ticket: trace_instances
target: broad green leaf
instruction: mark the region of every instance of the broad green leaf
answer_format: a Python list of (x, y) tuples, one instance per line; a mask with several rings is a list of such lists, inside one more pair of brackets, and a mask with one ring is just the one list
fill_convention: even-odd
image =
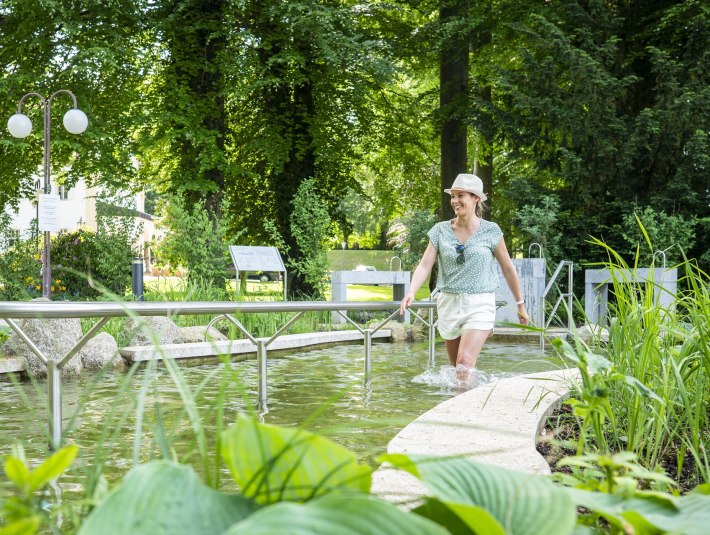
[(4, 470), (7, 477), (23, 494), (29, 494), (30, 471), (21, 459), (13, 456), (6, 456), (4, 463)]
[(478, 463), (462, 458), (436, 458), (424, 456), (395, 455), (383, 455), (382, 460), (409, 471), (422, 480), (439, 500), (481, 507), (496, 519), (507, 533), (518, 535), (527, 534), (534, 535), (543, 533), (547, 535), (572, 533), (576, 520), (575, 510), (570, 498), (563, 490), (545, 478)]
[(464, 534), (469, 533), (479, 535), (506, 535), (505, 531), (497, 520), (481, 507), (451, 502), (443, 502), (434, 498), (429, 498), (424, 505), (416, 508), (413, 512), (430, 519), (443, 526), (451, 533)]
[(10, 523), (4, 526), (0, 526), (0, 535), (34, 535), (40, 527), (41, 520), (39, 516), (32, 516), (32, 517), (19, 520)]
[(79, 531), (79, 535), (128, 535), (167, 535), (220, 534), (230, 526), (246, 517), (256, 509), (256, 505), (242, 496), (226, 494), (207, 487), (199, 479), (191, 467), (168, 461), (158, 461), (135, 467), (124, 479), (120, 486), (111, 492), (106, 499), (88, 517)]
[(358, 463), (355, 454), (325, 438), (300, 429), (284, 428), (260, 423), (241, 414), (235, 424), (222, 434), (222, 454), (234, 478), (244, 495), (262, 504), (268, 504), (280, 501), (304, 501), (336, 491), (369, 492), (371, 480), (371, 468)]
[(646, 515), (648, 520), (656, 526), (668, 532), (681, 533), (688, 535), (703, 535), (708, 533), (708, 526), (710, 526), (710, 496), (701, 494), (690, 494), (677, 498), (675, 501), (679, 513), (673, 515), (652, 513)]
[(401, 511), (395, 506), (369, 495), (357, 495), (339, 494), (325, 496), (304, 504), (290, 503), (281, 503), (264, 508), (229, 529), (224, 535), (239, 535), (243, 534), (256, 535), (262, 534), (315, 535), (357, 535), (361, 534), (394, 535), (442, 535), (449, 532), (441, 526), (418, 515)]
[(54, 479), (61, 475), (73, 462), (76, 457), (78, 450), (77, 445), (68, 445), (57, 451), (31, 472), (30, 479), (30, 491), (33, 492), (41, 488)]
[(710, 483), (706, 483), (698, 485), (691, 490), (691, 493), (695, 494), (699, 494), (710, 495)]
[(610, 523), (623, 530), (633, 529), (635, 533), (655, 533), (659, 531), (695, 535), (707, 534), (707, 527), (710, 523), (710, 496), (698, 494), (690, 494), (679, 498), (668, 495), (652, 494), (638, 494), (631, 498), (570, 488), (566, 490), (570, 495), (574, 503), (600, 514)]
[(584, 354), (583, 359), (586, 364), (590, 374), (593, 375), (606, 370), (612, 369), (613, 365), (608, 359), (600, 355), (593, 353), (585, 351)]

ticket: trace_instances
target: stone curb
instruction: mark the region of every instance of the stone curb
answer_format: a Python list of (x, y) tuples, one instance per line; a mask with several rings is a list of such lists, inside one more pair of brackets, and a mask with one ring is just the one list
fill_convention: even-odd
[[(160, 346), (129, 346), (119, 349), (120, 356), (129, 363), (147, 361), (153, 358), (160, 360), (166, 357), (196, 363), (225, 354), (233, 355), (234, 360), (243, 360), (256, 354), (256, 347), (248, 339), (167, 344)], [(294, 349), (308, 349), (361, 341), (364, 337), (359, 331), (353, 330), (336, 331), (285, 335), (279, 336), (268, 348), (269, 353)], [(25, 363), (23, 358), (11, 357), (1, 357), (0, 362), (0, 376), (11, 373), (25, 372)], [(381, 329), (372, 335), (372, 339), (387, 340), (391, 339), (391, 329)]]
[[(547, 417), (569, 393), (570, 386), (578, 377), (578, 371), (574, 369), (532, 374), (502, 380), (470, 390), (441, 403), (418, 418), (401, 430), (388, 445), (387, 453), (435, 455), (440, 456), (462, 456), (481, 462), (533, 474), (550, 474), (550, 467), (536, 449), (536, 439)], [(422, 483), (412, 475), (384, 464), (373, 473), (372, 493), (406, 508), (415, 507), (428, 492)]]
[[(167, 356), (177, 359), (200, 359), (222, 355), (239, 355), (256, 354), (256, 347), (249, 339), (167, 344), (159, 346), (128, 346), (119, 350), (122, 357), (129, 362), (147, 361), (154, 358), (160, 360)], [(268, 346), (268, 351), (275, 351), (302, 348), (311, 348), (315, 346), (345, 343), (355, 341), (363, 340), (363, 335), (359, 331), (349, 330), (347, 331), (336, 331), (287, 335), (281, 335)], [(392, 336), (390, 330), (382, 329), (373, 334), (372, 339), (388, 339)]]

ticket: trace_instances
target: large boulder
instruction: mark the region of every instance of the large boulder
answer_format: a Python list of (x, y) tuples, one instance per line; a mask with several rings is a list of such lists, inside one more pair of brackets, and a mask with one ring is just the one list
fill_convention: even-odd
[(207, 332), (207, 326), (193, 326), (189, 327), (180, 327), (181, 337), (181, 342), (186, 343), (212, 341), (227, 340), (227, 337), (215, 328), (211, 327)]
[(587, 323), (576, 330), (579, 339), (588, 344), (595, 342), (607, 343), (609, 336), (608, 329), (599, 325)]
[(89, 370), (100, 370), (110, 366), (114, 369), (125, 369), (126, 364), (123, 358), (119, 355), (117, 343), (113, 336), (106, 332), (101, 332), (87, 342), (78, 354), (81, 360), (83, 368)]
[[(47, 359), (59, 361), (73, 348), (83, 335), (80, 320), (76, 318), (65, 318), (61, 319), (24, 319), (18, 324), (21, 329)], [(40, 359), (14, 331), (0, 350), (2, 354), (19, 356), (26, 360), (28, 372), (37, 378), (43, 378), (47, 376), (46, 366)], [(81, 358), (76, 354), (63, 367), (62, 376), (80, 376), (82, 368)]]
[(148, 316), (142, 317), (137, 320), (132, 318), (127, 321), (123, 330), (122, 334), (128, 346), (142, 346), (172, 344), (182, 342), (182, 338), (180, 329), (170, 318), (162, 316)]
[[(419, 323), (409, 324), (402, 323), (395, 321), (390, 321), (381, 329), (389, 329), (391, 332), (391, 340), (394, 342), (401, 342), (405, 341), (409, 342), (420, 341), (426, 338), (423, 324)], [(375, 321), (369, 324), (370, 329), (376, 327), (381, 322)]]

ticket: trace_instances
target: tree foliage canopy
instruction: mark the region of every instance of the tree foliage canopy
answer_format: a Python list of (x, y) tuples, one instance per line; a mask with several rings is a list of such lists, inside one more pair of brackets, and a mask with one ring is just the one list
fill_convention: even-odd
[[(32, 90), (46, 96), (63, 87), (72, 90), (91, 121), (87, 133), (74, 137), (56, 125), (60, 108), (71, 106), (60, 95), (53, 106), (52, 176), (71, 185), (79, 176), (91, 183), (154, 190), (207, 210), (215, 228), (226, 223), (227, 237), (239, 235), (242, 242), (269, 245), (281, 239), (297, 264), (305, 256), (291, 228), (293, 200), (308, 179), (333, 224), (328, 240), (337, 244), (357, 229), (386, 244), (386, 229), (397, 219), (440, 207), (439, 148), (445, 118), (456, 117), (466, 128), (470, 169), (476, 161), (492, 162), (493, 175), (485, 186), (493, 195), (493, 215), (503, 228), (512, 249), (525, 251), (540, 229), (524, 223), (537, 210), (549, 213), (556, 235), (547, 236), (554, 259), (593, 260), (599, 253), (587, 242), (591, 234), (630, 254), (628, 221), (648, 208), (694, 233), (683, 238), (687, 254), (709, 265), (710, 221), (708, 171), (710, 164), (709, 7), (699, 0), (569, 1), (556, 2), (432, 0), (357, 1), (351, 0), (3, 0), (0, 4), (0, 59), (5, 66), (0, 82), (0, 101), (9, 118), (23, 94)], [(23, 108), (35, 123), (34, 133), (22, 142), (0, 134), (0, 197), (6, 206), (32, 190), (42, 157), (39, 103), (29, 98)], [(439, 61), (455, 37), (469, 53), (466, 93), (441, 108)], [(294, 270), (293, 290), (312, 295), (314, 287)], [(655, 249), (673, 246), (679, 236), (658, 233)], [(229, 213), (221, 213), (223, 198), (228, 199)]]

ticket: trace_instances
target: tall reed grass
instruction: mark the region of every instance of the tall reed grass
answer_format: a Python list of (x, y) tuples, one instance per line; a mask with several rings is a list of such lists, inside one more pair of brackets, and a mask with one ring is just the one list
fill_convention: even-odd
[(661, 304), (659, 294), (664, 291), (657, 280), (639, 284), (634, 282), (638, 265), (628, 266), (618, 254), (600, 241), (595, 241), (609, 254), (609, 261), (601, 265), (611, 273), (610, 290), (608, 341), (603, 344), (599, 339), (596, 350), (612, 364), (603, 374), (604, 382), (579, 393), (587, 406), (593, 397), (604, 398), (611, 412), (605, 419), (603, 428), (595, 426), (593, 431), (595, 448), (600, 452), (630, 451), (636, 454), (643, 465), (650, 469), (664, 469), (686, 488), (710, 480), (710, 465), (708, 454), (710, 443), (710, 309), (709, 278), (693, 260), (686, 260), (678, 266), (678, 288), (668, 307)]

